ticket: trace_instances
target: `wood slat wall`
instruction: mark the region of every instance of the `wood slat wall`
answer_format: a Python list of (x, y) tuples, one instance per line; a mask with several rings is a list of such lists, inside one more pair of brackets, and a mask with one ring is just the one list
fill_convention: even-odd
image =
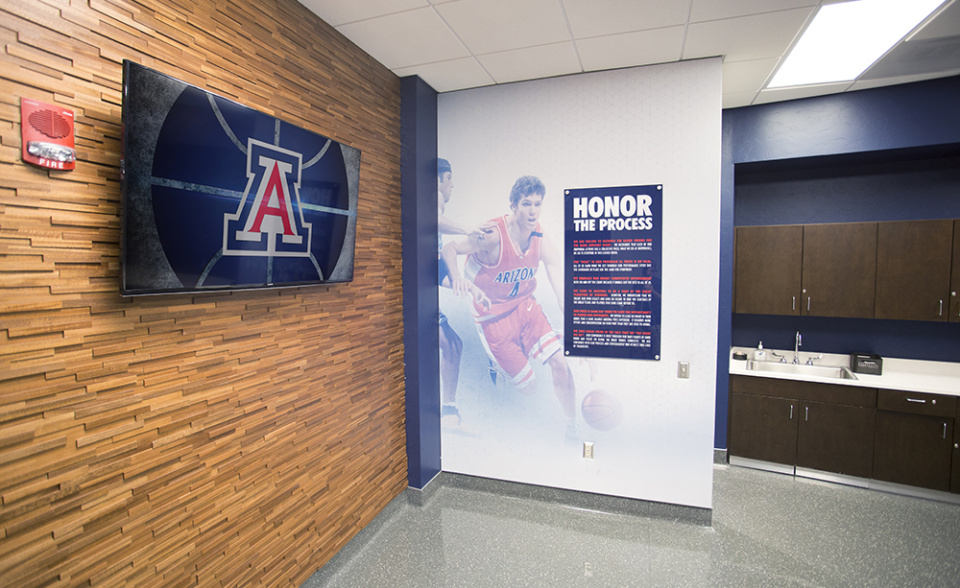
[[(293, 0), (0, 0), (0, 341), (0, 586), (298, 586), (406, 487), (402, 345), (400, 223), (400, 91), (398, 78)], [(363, 150), (354, 283), (270, 291), (122, 299), (119, 295), (121, 62), (125, 57)], [(75, 172), (47, 172), (20, 162), (19, 98), (23, 97), (59, 104), (75, 111), (78, 161)]]

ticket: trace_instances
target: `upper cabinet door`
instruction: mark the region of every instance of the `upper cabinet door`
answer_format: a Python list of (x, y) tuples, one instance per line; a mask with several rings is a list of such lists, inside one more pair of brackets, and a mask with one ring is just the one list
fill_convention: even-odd
[(802, 315), (859, 318), (873, 318), (876, 279), (877, 223), (839, 223), (833, 224), (804, 225), (803, 229), (802, 296), (800, 306)]
[(950, 298), (951, 303), (949, 321), (960, 322), (960, 220), (954, 220), (953, 255), (952, 278)]
[(950, 310), (950, 279), (954, 220), (922, 220), (924, 221), (879, 222), (877, 250), (877, 279), (875, 317), (881, 319), (897, 319), (935, 321), (946, 321)]
[(803, 227), (798, 225), (739, 227), (736, 230), (735, 313), (798, 315), (800, 309), (802, 249), (803, 245)]

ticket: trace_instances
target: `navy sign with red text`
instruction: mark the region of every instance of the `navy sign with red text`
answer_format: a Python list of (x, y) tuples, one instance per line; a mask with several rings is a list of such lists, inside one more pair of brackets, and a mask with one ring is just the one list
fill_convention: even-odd
[(661, 299), (662, 185), (641, 186), (571, 189), (565, 191), (565, 318), (564, 338), (565, 354), (572, 356), (660, 360)]

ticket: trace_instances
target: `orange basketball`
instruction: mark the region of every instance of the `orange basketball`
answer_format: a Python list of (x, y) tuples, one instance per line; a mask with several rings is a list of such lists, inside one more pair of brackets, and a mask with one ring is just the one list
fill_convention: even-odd
[(618, 426), (622, 418), (622, 407), (616, 397), (602, 390), (594, 390), (586, 395), (582, 402), (582, 414), (585, 422), (594, 429), (601, 431), (608, 431)]

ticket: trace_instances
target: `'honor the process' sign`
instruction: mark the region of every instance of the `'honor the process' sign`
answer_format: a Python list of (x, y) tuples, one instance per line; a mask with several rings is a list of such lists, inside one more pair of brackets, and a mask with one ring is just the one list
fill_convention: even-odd
[(662, 185), (576, 189), (565, 190), (566, 240), (564, 341), (566, 354), (572, 356), (660, 360), (661, 290), (661, 253)]

